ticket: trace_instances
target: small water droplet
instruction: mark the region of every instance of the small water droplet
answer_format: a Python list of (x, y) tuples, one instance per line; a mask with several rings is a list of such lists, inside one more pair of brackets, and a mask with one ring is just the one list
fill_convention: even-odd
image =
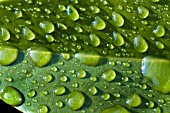
[(48, 113), (49, 109), (48, 108), (45, 104), (41, 104), (43, 105), (40, 105), (38, 109), (38, 113)]
[(154, 30), (153, 31), (154, 34), (158, 37), (163, 37), (165, 34), (165, 29), (162, 25), (158, 25), (156, 29)]
[(5, 88), (1, 90), (1, 94), (0, 95), (2, 100), (6, 103), (13, 106), (17, 106), (21, 105), (24, 101), (24, 99), (22, 93), (17, 89), (11, 86), (9, 86), (5, 87)]
[(118, 27), (120, 27), (124, 25), (124, 19), (121, 14), (114, 12), (112, 14), (113, 21), (114, 22), (112, 23)]
[(42, 30), (46, 33), (52, 33), (55, 29), (54, 24), (50, 21), (42, 21), (44, 22), (40, 22), (40, 24), (39, 24)]
[(138, 11), (139, 17), (143, 19), (147, 18), (149, 14), (149, 10), (146, 8), (142, 6), (140, 6), (139, 8), (138, 6)]
[(141, 53), (146, 52), (148, 49), (148, 45), (146, 41), (143, 37), (139, 35), (140, 36), (135, 37), (134, 40), (134, 46), (135, 50)]
[(77, 77), (81, 79), (86, 77), (86, 71), (82, 69), (77, 72)]
[(164, 49), (164, 44), (162, 42), (156, 41), (156, 47), (159, 49)]
[(149, 108), (153, 108), (155, 105), (153, 101), (148, 101), (150, 102), (146, 102), (146, 104), (148, 107)]
[(141, 105), (142, 101), (140, 96), (138, 94), (134, 93), (135, 94), (129, 95), (131, 96), (127, 99), (126, 104), (130, 105), (128, 106), (131, 107), (139, 107), (137, 106)]
[(30, 90), (27, 94), (28, 97), (31, 98), (35, 96), (36, 95), (36, 91), (34, 90)]
[(74, 92), (70, 92), (72, 93), (68, 95), (67, 102), (71, 109), (75, 111), (81, 108), (82, 108), (85, 103), (85, 97), (83, 93), (79, 91), (72, 91)]
[(35, 39), (35, 35), (32, 30), (27, 27), (24, 27), (22, 31), (23, 37), (27, 40), (34, 40)]
[(63, 82), (67, 82), (68, 79), (67, 76), (63, 76), (59, 79)]
[(21, 18), (22, 16), (22, 11), (21, 10), (17, 10), (13, 13), (16, 15), (16, 18)]
[(94, 86), (92, 86), (89, 88), (89, 92), (93, 95), (97, 94), (98, 91), (96, 87)]
[(106, 24), (104, 20), (98, 16), (96, 16), (94, 21), (92, 23), (92, 27), (97, 30), (103, 30), (106, 26)]
[(59, 101), (56, 102), (56, 106), (59, 108), (62, 108), (63, 106), (63, 102), (59, 100)]
[(95, 47), (99, 46), (100, 44), (100, 38), (95, 34), (90, 34), (90, 38), (91, 44)]
[(106, 101), (107, 100), (109, 100), (110, 96), (110, 94), (109, 93), (105, 93), (103, 94), (102, 94), (101, 98)]
[(109, 69), (103, 73), (102, 77), (105, 81), (110, 82), (114, 80), (116, 76), (116, 72), (112, 69)]
[(67, 14), (72, 21), (75, 21), (79, 19), (79, 14), (77, 10), (76, 11), (76, 7), (75, 9), (72, 5), (68, 5), (70, 6), (67, 6), (67, 11), (66, 9), (67, 13)]
[(122, 46), (124, 44), (124, 40), (123, 36), (119, 33), (117, 32), (113, 32), (114, 44), (117, 46)]
[(5, 28), (2, 28), (1, 26), (0, 31), (0, 39), (4, 41), (8, 41), (10, 39), (10, 35), (9, 31)]
[(66, 60), (69, 60), (70, 58), (70, 54), (66, 53), (62, 53), (62, 57)]
[(66, 91), (66, 90), (65, 86), (61, 85), (62, 86), (58, 86), (53, 90), (54, 94), (58, 96), (59, 95), (63, 95)]
[(52, 35), (46, 35), (45, 37), (48, 42), (54, 42), (55, 39), (54, 38)]
[(53, 76), (52, 75), (47, 73), (47, 75), (46, 73), (43, 77), (43, 80), (47, 83), (51, 82), (53, 80)]
[(100, 11), (100, 9), (99, 8), (95, 6), (91, 6), (90, 8), (93, 14), (94, 13), (99, 13)]

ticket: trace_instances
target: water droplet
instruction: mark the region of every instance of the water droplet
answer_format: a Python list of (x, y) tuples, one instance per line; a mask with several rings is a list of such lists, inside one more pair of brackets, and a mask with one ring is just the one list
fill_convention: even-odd
[(150, 0), (153, 2), (159, 2), (161, 0)]
[(75, 21), (79, 19), (79, 14), (77, 10), (71, 5), (68, 6), (66, 12), (67, 10), (67, 14), (72, 21)]
[(103, 30), (106, 26), (106, 24), (103, 19), (98, 16), (96, 16), (94, 21), (92, 23), (92, 27), (97, 30)]
[(61, 23), (57, 23), (58, 28), (61, 30), (67, 30), (67, 26)]
[(164, 49), (164, 44), (162, 42), (156, 41), (156, 47), (159, 49)]
[(115, 105), (115, 106), (108, 108), (105, 109), (100, 112), (101, 113), (130, 113), (127, 109), (120, 105)]
[(19, 50), (11, 46), (0, 46), (0, 64), (5, 66), (8, 65), (12, 64), (13, 63), (17, 60), (19, 52)]
[(30, 99), (31, 98), (35, 96), (36, 95), (36, 91), (34, 90), (30, 90), (27, 95)]
[(150, 101), (145, 104), (149, 107), (147, 108), (153, 108), (155, 104), (154, 103), (153, 101)]
[(59, 108), (62, 108), (63, 106), (63, 102), (59, 100), (59, 101), (56, 102), (56, 106)]
[(27, 40), (31, 40), (35, 39), (35, 35), (32, 30), (27, 27), (24, 27), (22, 31), (23, 37)]
[(154, 30), (153, 31), (154, 34), (158, 37), (163, 37), (165, 34), (165, 29), (162, 25), (158, 25), (156, 29)]
[(122, 46), (124, 44), (124, 40), (123, 36), (119, 33), (117, 32), (113, 32), (114, 44), (117, 46)]
[(141, 105), (142, 101), (140, 96), (138, 94), (134, 93), (135, 94), (129, 95), (131, 96), (127, 99), (126, 104), (130, 105), (128, 106), (131, 107), (139, 107), (137, 106)]
[(60, 11), (65, 11), (66, 9), (65, 5), (59, 5), (58, 7)]
[(77, 77), (81, 79), (81, 78), (85, 78), (86, 76), (86, 71), (82, 69), (77, 72)]
[(155, 109), (154, 107), (154, 112), (157, 113), (162, 113), (162, 111), (160, 107), (156, 107)]
[(138, 6), (138, 11), (139, 17), (143, 19), (147, 18), (149, 14), (149, 10), (146, 8), (142, 6), (140, 6), (139, 8)]
[(95, 34), (90, 34), (90, 38), (91, 44), (95, 47), (99, 46), (100, 44), (100, 38)]
[(24, 101), (24, 99), (22, 93), (17, 89), (11, 86), (9, 86), (5, 87), (5, 88), (1, 90), (1, 94), (0, 95), (2, 100), (6, 103), (13, 106), (17, 106), (21, 105)]
[(54, 42), (55, 39), (54, 38), (52, 35), (46, 35), (45, 37), (48, 42)]
[(43, 77), (43, 80), (47, 83), (51, 82), (53, 80), (53, 76), (52, 75), (47, 73), (47, 75), (46, 73)]
[(58, 96), (59, 95), (63, 95), (66, 91), (66, 90), (65, 86), (61, 85), (62, 86), (58, 86), (53, 90), (54, 94)]
[(106, 101), (107, 100), (109, 100), (110, 96), (110, 94), (109, 93), (105, 93), (103, 94), (102, 94), (101, 98)]
[(113, 21), (114, 22), (112, 23), (118, 27), (120, 27), (124, 25), (124, 19), (121, 14), (114, 12), (112, 14)]
[(70, 54), (66, 53), (62, 53), (62, 57), (66, 60), (69, 60), (70, 58)]
[(97, 77), (95, 76), (91, 76), (90, 79), (91, 81), (96, 82), (97, 81)]
[(10, 35), (9, 31), (5, 28), (2, 28), (1, 26), (0, 31), (0, 39), (4, 41), (8, 41), (10, 39)]
[(8, 82), (12, 82), (14, 80), (10, 77), (6, 77), (6, 79)]
[(85, 97), (83, 93), (79, 91), (72, 91), (74, 92), (70, 92), (72, 93), (68, 95), (67, 102), (71, 109), (74, 110), (74, 111), (79, 109), (82, 108), (85, 103)]
[(100, 9), (99, 8), (95, 6), (91, 6), (90, 8), (93, 14), (94, 13), (99, 13), (100, 11)]
[(43, 95), (47, 96), (49, 93), (47, 90), (43, 90), (42, 94), (43, 92)]
[(80, 60), (80, 62), (86, 65), (91, 66), (95, 66), (99, 65), (103, 62), (103, 58), (97, 54), (89, 54), (81, 53), (77, 53), (76, 52), (75, 57)]
[(63, 76), (59, 79), (63, 82), (67, 82), (68, 79), (67, 76)]
[(39, 106), (38, 113), (48, 113), (49, 110), (47, 106), (43, 104)]
[(40, 24), (39, 24), (42, 30), (46, 33), (52, 33), (55, 29), (55, 28), (53, 23), (49, 21), (42, 21), (44, 22), (40, 22)]
[(22, 11), (21, 10), (17, 10), (13, 13), (17, 16), (15, 17), (18, 18), (22, 17)]
[(167, 59), (160, 58), (149, 56), (147, 56), (143, 58), (142, 63), (142, 72), (143, 76), (144, 76), (150, 80), (151, 80), (154, 86), (154, 89), (159, 92), (165, 94), (169, 93), (170, 91), (170, 76), (169, 78), (170, 70), (169, 72), (170, 65), (170, 61)]
[(89, 88), (89, 92), (93, 95), (97, 94), (97, 92), (98, 92), (96, 87), (92, 86)]
[(143, 37), (139, 35), (140, 36), (135, 37), (134, 40), (134, 46), (135, 50), (141, 53), (146, 52), (148, 49), (148, 45), (146, 41)]
[(109, 69), (103, 73), (102, 77), (105, 81), (110, 82), (114, 80), (116, 76), (116, 72), (112, 69)]
[(76, 82), (72, 84), (72, 87), (76, 88), (80, 85)]
[(52, 52), (45, 48), (40, 48), (33, 50), (29, 49), (29, 54), (34, 64), (39, 67), (42, 67), (48, 64), (49, 64), (49, 63), (51, 60), (53, 55)]

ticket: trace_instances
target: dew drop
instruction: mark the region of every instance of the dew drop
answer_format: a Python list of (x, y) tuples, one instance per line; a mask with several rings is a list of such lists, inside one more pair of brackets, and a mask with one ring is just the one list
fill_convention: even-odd
[(99, 46), (100, 44), (100, 38), (95, 34), (90, 34), (90, 38), (91, 44), (95, 47)]
[(28, 97), (31, 98), (35, 96), (36, 95), (36, 91), (34, 90), (30, 90), (27, 94)]
[(54, 42), (55, 39), (54, 38), (52, 35), (46, 35), (45, 37), (48, 42)]
[(41, 21), (39, 25), (42, 30), (46, 33), (52, 33), (55, 29), (54, 24), (50, 21), (43, 21), (42, 23)]
[(112, 69), (109, 69), (103, 73), (102, 77), (105, 81), (110, 82), (114, 80), (116, 76), (116, 72)]
[(67, 14), (72, 21), (75, 21), (79, 19), (79, 14), (77, 10), (76, 11), (76, 7), (75, 9), (72, 5), (70, 5), (68, 6), (66, 12), (67, 10)]
[(147, 108), (153, 108), (155, 105), (153, 101), (150, 101), (145, 104), (149, 107)]
[(127, 99), (126, 104), (130, 105), (128, 106), (131, 107), (139, 107), (137, 106), (141, 105), (142, 101), (140, 96), (138, 94), (134, 93), (135, 94), (129, 95), (131, 96)]
[(65, 11), (66, 9), (65, 5), (59, 5), (58, 7), (60, 11)]
[(11, 86), (9, 86), (5, 87), (5, 88), (1, 90), (0, 96), (3, 101), (8, 104), (13, 106), (17, 106), (21, 105), (24, 101), (24, 99), (22, 93), (17, 89)]
[(40, 105), (38, 109), (38, 113), (48, 113), (49, 109), (48, 108), (45, 104), (41, 104), (43, 105)]
[(59, 108), (62, 108), (63, 106), (63, 102), (59, 100), (59, 101), (56, 102), (56, 106)]
[(140, 6), (139, 8), (138, 6), (138, 11), (139, 17), (143, 19), (147, 18), (149, 14), (149, 10), (146, 8), (142, 6)]
[(140, 36), (135, 37), (134, 40), (134, 46), (135, 50), (141, 53), (146, 52), (148, 49), (148, 45), (146, 41), (143, 37), (139, 35)]
[(154, 32), (152, 33), (156, 34), (154, 35), (158, 37), (163, 37), (165, 34), (165, 29), (162, 25), (158, 25), (156, 29), (152, 31)]
[(0, 46), (0, 64), (5, 66), (8, 65), (12, 64), (13, 63), (17, 60), (19, 52), (19, 50), (11, 46)]
[(68, 79), (67, 76), (63, 76), (60, 78), (61, 82), (67, 82)]
[(161, 93), (165, 94), (170, 93), (170, 76), (169, 78), (170, 70), (169, 72), (170, 65), (170, 61), (167, 59), (160, 58), (149, 56), (147, 56), (143, 58), (142, 63), (142, 71), (143, 77), (144, 75), (147, 79), (151, 80), (154, 86), (154, 88), (153, 89)]
[(4, 41), (8, 41), (10, 39), (10, 35), (9, 31), (5, 28), (2, 28), (1, 26), (0, 31), (0, 39)]
[(67, 30), (67, 26), (63, 25), (65, 24), (59, 23), (57, 25), (60, 30)]
[(75, 57), (80, 60), (81, 63), (89, 66), (96, 66), (100, 65), (103, 61), (103, 58), (97, 54), (89, 54), (81, 53), (77, 53), (76, 52)]
[(152, 2), (156, 2), (154, 3), (161, 1), (159, 0), (151, 0)]
[(16, 15), (16, 18), (21, 18), (22, 16), (22, 11), (21, 10), (17, 10), (13, 13)]
[(101, 113), (130, 113), (127, 109), (120, 105), (115, 105), (115, 106), (108, 108), (105, 109), (100, 112)]
[(105, 93), (103, 94), (102, 94), (101, 98), (106, 101), (107, 100), (109, 100), (110, 96), (110, 94), (109, 93)]
[(121, 14), (114, 12), (112, 14), (113, 21), (114, 22), (112, 23), (118, 27), (120, 27), (124, 25), (124, 19)]
[(156, 41), (156, 47), (159, 49), (164, 49), (164, 44), (162, 42)]
[(72, 93), (68, 95), (67, 102), (70, 108), (75, 111), (80, 109), (81, 108), (82, 108), (85, 103), (85, 97), (83, 93), (79, 91), (72, 91), (74, 92), (70, 92)]
[(53, 91), (55, 95), (60, 96), (58, 95), (63, 95), (66, 91), (66, 90), (65, 86), (61, 85), (62, 86), (57, 86)]
[(100, 9), (99, 8), (95, 6), (91, 6), (90, 8), (93, 14), (94, 13), (99, 13), (100, 11)]
[(29, 49), (29, 54), (34, 64), (39, 67), (42, 67), (48, 64), (49, 64), (49, 63), (51, 60), (53, 55), (52, 52), (45, 48), (40, 48), (33, 50)]
[(77, 77), (81, 79), (86, 77), (86, 71), (82, 69), (77, 72)]
[(31, 40), (35, 39), (35, 35), (32, 30), (27, 27), (24, 27), (22, 31), (23, 37), (27, 40)]
[(119, 33), (115, 32), (113, 32), (114, 44), (117, 46), (122, 46), (124, 44), (124, 40), (123, 36)]
[(53, 76), (52, 75), (47, 73), (47, 75), (46, 73), (43, 77), (43, 80), (47, 83), (51, 82), (53, 80)]
[(98, 16), (96, 16), (94, 21), (92, 23), (92, 27), (97, 30), (103, 30), (106, 26), (106, 24), (104, 20)]
[(70, 58), (70, 54), (66, 53), (63, 53), (61, 54), (64, 59), (68, 61)]
[(98, 91), (96, 87), (95, 86), (91, 86), (89, 89), (89, 91), (91, 94), (92, 95), (98, 94), (97, 93)]

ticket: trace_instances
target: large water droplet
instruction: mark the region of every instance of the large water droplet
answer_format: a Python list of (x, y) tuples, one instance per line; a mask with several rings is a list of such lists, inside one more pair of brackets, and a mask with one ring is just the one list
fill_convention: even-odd
[(117, 25), (115, 26), (120, 27), (124, 25), (124, 19), (121, 14), (114, 12), (113, 11), (112, 16), (114, 25)]
[(100, 38), (95, 34), (90, 34), (90, 38), (91, 44), (95, 47), (99, 46), (100, 44)]
[(142, 70), (143, 76), (144, 76), (152, 81), (153, 85), (154, 85), (154, 89), (159, 92), (165, 94), (170, 93), (170, 76), (169, 78), (170, 72), (170, 61), (166, 59), (154, 57), (148, 56), (147, 56), (143, 58), (142, 63)]
[(82, 108), (85, 103), (85, 97), (83, 93), (79, 91), (73, 91), (73, 93), (72, 91), (70, 95), (69, 93), (67, 100), (68, 104), (73, 111), (74, 109), (74, 111), (79, 109)]
[(48, 113), (49, 111), (48, 107), (44, 104), (40, 105), (38, 109), (38, 113)]
[(79, 14), (77, 10), (71, 5), (68, 6), (66, 12), (67, 10), (67, 14), (72, 21), (75, 21), (79, 19)]
[(138, 6), (138, 11), (139, 17), (143, 19), (147, 18), (149, 14), (149, 10), (146, 8), (142, 6), (140, 6), (139, 8)]
[(17, 60), (19, 52), (19, 50), (13, 47), (9, 46), (0, 46), (0, 64), (3, 65), (9, 65), (13, 63)]
[(27, 40), (31, 40), (35, 39), (35, 35), (32, 30), (31, 31), (28, 27), (24, 27), (22, 31), (23, 37)]
[(9, 31), (5, 28), (0, 28), (0, 39), (4, 41), (8, 41), (10, 39), (10, 35)]
[(110, 82), (114, 80), (116, 76), (116, 72), (112, 69), (109, 69), (103, 73), (102, 77), (105, 81)]
[(117, 46), (122, 46), (124, 44), (124, 40), (123, 36), (119, 33), (115, 32), (113, 32), (114, 44)]
[(94, 21), (92, 23), (92, 27), (97, 30), (103, 30), (106, 26), (106, 24), (103, 19), (98, 16), (96, 16)]
[(97, 54), (87, 54), (81, 53), (77, 53), (76, 52), (75, 57), (80, 60), (80, 62), (86, 65), (91, 66), (95, 66), (99, 65), (103, 62), (103, 58)]
[(158, 25), (157, 28), (152, 32), (158, 37), (163, 37), (165, 34), (165, 29), (162, 25)]
[(21, 105), (24, 101), (24, 99), (22, 93), (17, 89), (11, 86), (9, 86), (5, 87), (5, 88), (1, 90), (1, 94), (0, 95), (2, 100), (6, 103), (13, 106), (17, 106)]
[(63, 95), (66, 91), (66, 90), (65, 86), (62, 85), (57, 87), (53, 90), (54, 94), (58, 96), (59, 95)]
[(52, 52), (45, 48), (38, 48), (36, 49), (32, 49), (34, 50), (29, 49), (29, 54), (34, 64), (39, 67), (42, 67), (48, 64), (51, 60), (53, 55)]
[(100, 113), (130, 113), (127, 109), (120, 105), (116, 105), (110, 108), (107, 108), (101, 111)]
[(52, 33), (55, 29), (54, 24), (50, 21), (42, 21), (44, 22), (40, 22), (40, 24), (39, 24), (42, 30), (46, 33)]
[(134, 40), (134, 46), (135, 50), (141, 53), (146, 52), (148, 48), (148, 45), (146, 41), (143, 37), (139, 35), (140, 36), (135, 37)]
[(128, 106), (131, 107), (139, 107), (137, 106), (141, 105), (142, 101), (140, 96), (138, 94), (134, 93), (135, 94), (129, 95), (131, 96), (127, 99), (126, 104), (130, 105)]

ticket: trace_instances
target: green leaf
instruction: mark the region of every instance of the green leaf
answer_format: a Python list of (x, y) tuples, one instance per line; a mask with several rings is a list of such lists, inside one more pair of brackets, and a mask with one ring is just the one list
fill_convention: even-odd
[(75, 113), (82, 113), (86, 112), (105, 113), (127, 112), (136, 113), (140, 112), (151, 113), (166, 113), (170, 112), (170, 76), (169, 78), (170, 70), (170, 31), (170, 23), (169, 0), (116, 0), (88, 0), (84, 1), (72, 0), (34, 0), (4, 0), (0, 2), (0, 65), (0, 99), (12, 106), (23, 112), (36, 113)]

